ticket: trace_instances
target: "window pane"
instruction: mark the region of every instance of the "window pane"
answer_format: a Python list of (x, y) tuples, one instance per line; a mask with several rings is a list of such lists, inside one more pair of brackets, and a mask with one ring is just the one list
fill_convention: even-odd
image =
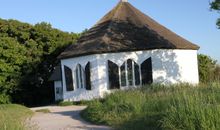
[(139, 65), (138, 64), (134, 62), (134, 66), (135, 78), (135, 85), (140, 85), (140, 78)]
[(117, 69), (119, 69), (117, 65), (118, 64), (113, 63), (112, 61), (108, 61), (108, 67), (109, 81), (109, 85), (110, 89), (119, 89), (120, 88), (119, 79), (119, 70)]
[(81, 66), (79, 66), (79, 74), (80, 78), (79, 76), (80, 80), (81, 88), (83, 88), (83, 76), (82, 71), (83, 71)]
[(74, 90), (73, 82), (72, 71), (69, 67), (65, 66), (64, 67), (65, 78), (66, 84), (66, 89), (67, 91), (71, 91)]
[(126, 86), (126, 76), (125, 67), (125, 63), (120, 67), (121, 73), (121, 86)]
[(133, 84), (133, 77), (132, 64), (132, 60), (130, 59), (128, 60), (127, 61), (127, 68), (128, 78), (128, 82), (129, 86), (132, 86)]
[(78, 70), (79, 66), (77, 66), (76, 69), (76, 78), (77, 88), (80, 88), (79, 79), (79, 71), (78, 73), (79, 69)]

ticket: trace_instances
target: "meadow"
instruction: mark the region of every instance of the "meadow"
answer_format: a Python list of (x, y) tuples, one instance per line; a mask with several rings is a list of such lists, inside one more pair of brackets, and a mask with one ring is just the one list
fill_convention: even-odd
[(124, 91), (117, 91), (109, 95), (106, 95), (104, 99), (95, 100), (89, 103), (88, 108), (81, 113), (82, 117), (88, 121), (98, 124), (105, 124), (110, 126), (115, 129), (126, 130), (193, 130), (220, 130), (220, 83), (216, 82), (212, 82), (214, 83), (202, 84), (197, 86), (193, 86), (188, 84), (183, 84), (167, 86), (159, 85), (154, 85), (146, 86), (136, 89), (132, 89)]
[(14, 104), (3, 104), (5, 105), (0, 105), (0, 130), (23, 130), (27, 129), (26, 123), (27, 119), (34, 113), (31, 110), (23, 106)]

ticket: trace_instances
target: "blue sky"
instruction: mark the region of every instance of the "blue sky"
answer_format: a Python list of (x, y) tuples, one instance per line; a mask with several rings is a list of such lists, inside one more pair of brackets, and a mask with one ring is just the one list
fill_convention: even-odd
[[(215, 12), (211, 12), (209, 9), (209, 0), (128, 0), (131, 4), (161, 24), (188, 40), (200, 46), (199, 53), (203, 53), (209, 55), (220, 62), (220, 30), (217, 29), (215, 25), (216, 20), (220, 15)], [(94, 25), (97, 21), (109, 11), (117, 4), (119, 0), (0, 0), (0, 18), (7, 19), (15, 19), (20, 21), (29, 23), (34, 24), (44, 21), (52, 24), (52, 26), (61, 30), (71, 32), (79, 32)]]

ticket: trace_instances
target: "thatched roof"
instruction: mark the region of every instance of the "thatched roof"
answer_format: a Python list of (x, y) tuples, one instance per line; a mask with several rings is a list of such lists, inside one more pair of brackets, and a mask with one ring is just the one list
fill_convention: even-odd
[(90, 29), (79, 39), (77, 44), (73, 44), (68, 47), (58, 58), (62, 59), (67, 58), (93, 54), (98, 54), (116, 52), (138, 51), (141, 50), (164, 49), (183, 49), (198, 50), (200, 47), (186, 40), (158, 23), (152, 19), (148, 16), (144, 14), (127, 2), (120, 2), (117, 6), (106, 15), (94, 26)]

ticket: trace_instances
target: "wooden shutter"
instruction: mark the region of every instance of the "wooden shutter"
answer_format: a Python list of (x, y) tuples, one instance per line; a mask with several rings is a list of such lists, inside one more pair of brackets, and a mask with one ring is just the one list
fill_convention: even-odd
[(140, 77), (139, 66), (135, 61), (134, 63), (134, 71), (135, 75), (134, 73), (135, 77), (135, 85), (140, 85)]
[(86, 90), (91, 90), (91, 80), (90, 76), (91, 78), (90, 66), (90, 62), (88, 62), (85, 67), (85, 71), (86, 83)]
[(69, 91), (73, 91), (74, 89), (73, 82), (72, 71), (69, 67), (65, 66), (64, 67), (65, 78), (66, 84), (66, 90)]
[(108, 61), (108, 67), (109, 81), (109, 85), (110, 89), (120, 89), (119, 76), (119, 69), (118, 65), (112, 62), (113, 61)]
[(148, 84), (152, 84), (153, 83), (152, 70), (152, 62), (151, 58), (148, 58), (148, 59), (144, 61), (141, 65), (141, 71), (142, 79), (142, 83), (143, 85)]

